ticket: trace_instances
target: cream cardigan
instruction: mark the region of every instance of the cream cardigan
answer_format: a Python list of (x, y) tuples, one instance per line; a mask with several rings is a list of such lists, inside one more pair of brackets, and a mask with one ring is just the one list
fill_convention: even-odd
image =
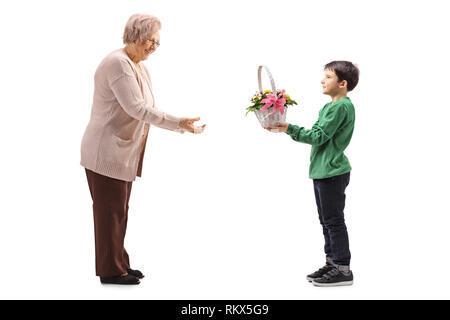
[(155, 108), (150, 76), (147, 68), (141, 62), (140, 65), (144, 72), (139, 71), (123, 49), (118, 49), (106, 56), (97, 68), (94, 79), (95, 87), (90, 120), (85, 130), (81, 145), (81, 159), (80, 164), (84, 167), (100, 174), (121, 180), (134, 181), (137, 176), (141, 176), (143, 159), (148, 132), (150, 124), (163, 128), (184, 133), (183, 129), (178, 128), (180, 118), (165, 113)]

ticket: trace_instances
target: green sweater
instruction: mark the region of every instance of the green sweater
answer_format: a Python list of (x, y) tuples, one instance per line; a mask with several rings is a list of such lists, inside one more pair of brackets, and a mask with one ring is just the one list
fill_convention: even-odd
[(333, 103), (327, 103), (319, 112), (319, 119), (310, 130), (295, 125), (289, 124), (286, 133), (294, 140), (312, 145), (310, 159), (309, 177), (312, 179), (322, 179), (346, 173), (352, 170), (348, 159), (343, 153), (350, 142), (353, 133), (355, 120), (355, 112), (353, 104), (348, 97), (344, 97)]

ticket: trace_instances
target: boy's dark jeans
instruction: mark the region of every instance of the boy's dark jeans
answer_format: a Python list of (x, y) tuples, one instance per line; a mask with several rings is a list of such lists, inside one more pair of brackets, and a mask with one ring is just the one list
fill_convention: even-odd
[(324, 179), (313, 179), (314, 190), (319, 216), (320, 223), (322, 224), (325, 243), (324, 249), (326, 256), (332, 258), (334, 264), (350, 266), (350, 261), (351, 255), (349, 249), (349, 241), (344, 217), (345, 197), (346, 199), (345, 190), (349, 183), (350, 179), (350, 172), (344, 174)]

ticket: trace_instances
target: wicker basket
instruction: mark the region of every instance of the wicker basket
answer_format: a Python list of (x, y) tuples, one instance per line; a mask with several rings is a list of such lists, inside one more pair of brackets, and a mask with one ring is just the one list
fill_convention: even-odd
[[(273, 106), (263, 111), (259, 110), (255, 110), (255, 114), (261, 125), (264, 129), (267, 126), (277, 126), (277, 122), (285, 122), (287, 109), (285, 108), (283, 115), (280, 111), (272, 112)], [(272, 93), (276, 94), (276, 89), (274, 81), (271, 72), (266, 66), (262, 65), (258, 67), (258, 81), (259, 91), (261, 92), (263, 91), (262, 87), (261, 74), (263, 67), (270, 79), (272, 89)]]

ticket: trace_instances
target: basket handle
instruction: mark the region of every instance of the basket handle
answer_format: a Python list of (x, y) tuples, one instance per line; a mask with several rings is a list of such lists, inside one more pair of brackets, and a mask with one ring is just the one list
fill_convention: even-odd
[(272, 88), (272, 91), (275, 95), (276, 93), (276, 89), (274, 80), (272, 75), (270, 71), (266, 66), (262, 65), (261, 64), (258, 68), (258, 81), (259, 89), (262, 93), (263, 91), (262, 87), (261, 74), (262, 68), (264, 68), (270, 80)]

